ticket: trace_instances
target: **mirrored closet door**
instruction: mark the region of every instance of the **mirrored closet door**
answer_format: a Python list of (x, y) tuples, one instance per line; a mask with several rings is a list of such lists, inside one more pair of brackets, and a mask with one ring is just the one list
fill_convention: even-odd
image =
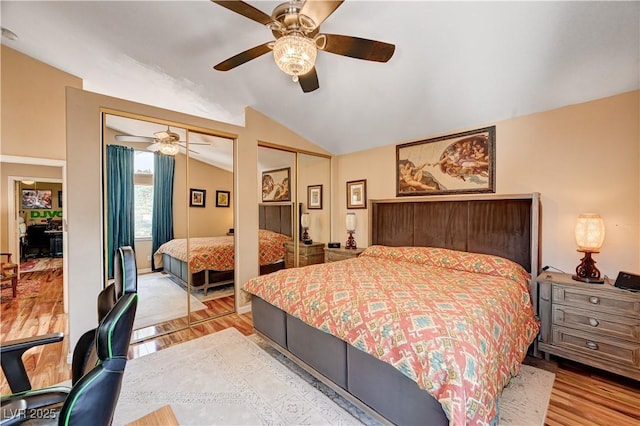
[[(201, 279), (207, 279), (211, 266), (203, 262), (197, 250), (203, 243), (200, 238), (216, 237), (233, 229), (233, 219), (230, 189), (233, 181), (233, 140), (214, 136), (203, 129), (195, 129), (184, 123), (174, 123), (123, 112), (103, 113), (105, 189), (105, 269), (106, 283), (113, 276), (111, 261), (113, 250), (122, 245), (134, 245), (139, 276), (138, 281), (139, 303), (134, 330), (133, 340), (137, 341), (174, 331), (186, 327), (191, 323), (234, 311), (233, 288), (229, 297), (203, 288)], [(217, 190), (229, 192), (228, 207), (218, 207), (224, 200), (224, 193), (216, 204)], [(224, 296), (231, 300), (211, 302)], [(233, 256), (230, 269), (233, 275)], [(216, 225), (224, 224), (224, 229)]]
[[(288, 268), (323, 262), (326, 243), (330, 241), (331, 158), (325, 155), (298, 151), (276, 145), (266, 144), (259, 146), (258, 157), (260, 185), (262, 189), (259, 200), (260, 210), (260, 229), (278, 229), (279, 223), (286, 223), (281, 232), (289, 237), (285, 244), (284, 262), (278, 266)], [(266, 273), (261, 264), (261, 273)], [(281, 189), (286, 186), (286, 193)]]

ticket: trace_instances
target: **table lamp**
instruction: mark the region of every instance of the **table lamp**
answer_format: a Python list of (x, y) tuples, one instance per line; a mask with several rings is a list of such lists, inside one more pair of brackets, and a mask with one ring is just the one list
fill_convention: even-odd
[(310, 240), (310, 238), (308, 232), (309, 227), (310, 223), (310, 214), (308, 213), (304, 213), (302, 214), (301, 215), (300, 222), (303, 229), (302, 241), (304, 242)]
[(604, 282), (598, 269), (595, 265), (595, 262), (592, 257), (592, 253), (598, 253), (603, 243), (605, 235), (605, 229), (603, 220), (599, 214), (587, 213), (579, 215), (577, 221), (575, 229), (575, 237), (578, 247), (577, 251), (584, 253), (584, 257), (581, 259), (581, 263), (576, 267), (576, 274), (571, 277), (575, 280), (590, 283), (600, 284)]
[(356, 242), (353, 236), (355, 232), (356, 228), (356, 218), (355, 213), (346, 213), (346, 228), (349, 235), (348, 239), (345, 246), (346, 249), (356, 249), (357, 247)]

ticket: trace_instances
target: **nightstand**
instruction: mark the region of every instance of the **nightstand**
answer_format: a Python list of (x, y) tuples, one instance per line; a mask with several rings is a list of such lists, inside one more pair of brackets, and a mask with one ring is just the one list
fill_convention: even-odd
[[(318, 242), (307, 245), (299, 241), (299, 267), (315, 264), (324, 263), (324, 254), (323, 249), (326, 244)], [(285, 259), (285, 267), (290, 268), (294, 267), (294, 242), (286, 242), (285, 245), (286, 252)]]
[(549, 355), (555, 355), (599, 368), (640, 381), (640, 293), (620, 289), (608, 284), (588, 284), (573, 280), (570, 274), (543, 272), (537, 279), (539, 287), (539, 313), (541, 324), (538, 348), (548, 360)]
[(342, 248), (324, 248), (324, 261), (328, 263), (328, 262), (332, 262), (344, 260), (357, 257), (366, 249), (364, 248), (351, 249), (347, 249), (340, 247)]

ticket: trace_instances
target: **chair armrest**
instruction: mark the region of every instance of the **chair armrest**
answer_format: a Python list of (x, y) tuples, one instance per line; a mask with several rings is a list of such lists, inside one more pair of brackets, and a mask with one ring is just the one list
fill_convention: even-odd
[(13, 393), (31, 390), (31, 385), (22, 360), (22, 356), (25, 351), (31, 348), (42, 345), (59, 342), (63, 340), (64, 334), (60, 332), (3, 342), (0, 347), (0, 361), (2, 369)]

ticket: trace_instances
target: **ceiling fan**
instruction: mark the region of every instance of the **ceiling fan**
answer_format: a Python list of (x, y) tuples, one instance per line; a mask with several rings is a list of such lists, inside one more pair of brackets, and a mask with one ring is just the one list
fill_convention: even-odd
[[(115, 138), (117, 141), (138, 143), (147, 143), (151, 144), (146, 148), (152, 152), (159, 151), (166, 155), (176, 155), (179, 151), (180, 147), (186, 148), (186, 142), (180, 140), (180, 135), (171, 131), (169, 125), (166, 131), (155, 132), (153, 137), (126, 135), (116, 135)], [(208, 143), (190, 142), (189, 145), (209, 145)], [(189, 149), (189, 151), (197, 154), (199, 152)]]
[(298, 81), (304, 93), (319, 89), (319, 84), (315, 64), (318, 49), (339, 55), (360, 59), (379, 62), (387, 62), (393, 55), (396, 46), (387, 43), (350, 36), (320, 33), (320, 26), (344, 1), (294, 0), (281, 4), (275, 8), (270, 16), (243, 1), (237, 0), (218, 1), (212, 0), (214, 3), (266, 26), (273, 34), (276, 40), (265, 43), (242, 52), (214, 66), (216, 70), (227, 71), (272, 51), (277, 65), (283, 71), (293, 77), (293, 81)]

